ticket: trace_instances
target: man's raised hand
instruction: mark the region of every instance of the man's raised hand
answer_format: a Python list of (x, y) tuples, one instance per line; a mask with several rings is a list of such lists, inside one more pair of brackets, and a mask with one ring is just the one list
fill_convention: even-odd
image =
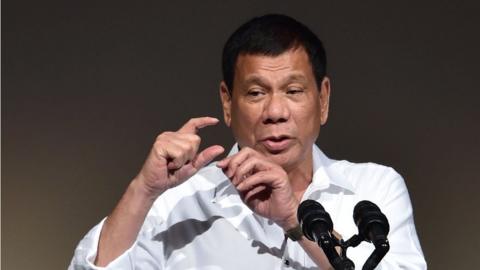
[(139, 174), (136, 179), (144, 185), (149, 194), (156, 198), (164, 191), (181, 183), (190, 177), (220, 154), (224, 152), (224, 148), (218, 145), (211, 146), (198, 153), (201, 139), (196, 133), (202, 128), (217, 124), (220, 120), (210, 117), (191, 118), (185, 125), (175, 132), (163, 132), (157, 137), (152, 149)]
[(177, 185), (186, 180), (225, 150), (219, 145), (211, 146), (197, 154), (201, 139), (197, 134), (198, 130), (204, 127), (217, 124), (219, 119), (208, 117), (192, 118), (181, 128), (175, 132), (164, 132), (158, 136), (140, 172), (131, 183), (115, 208), (106, 220), (101, 232), (95, 264), (99, 266), (105, 266), (123, 253), (134, 243), (147, 214), (157, 197), (169, 188)]
[(236, 154), (228, 157), (218, 162), (217, 166), (225, 172), (226, 176), (230, 178), (232, 183), (238, 191), (244, 202), (248, 206), (256, 213), (273, 221), (286, 230), (293, 228), (298, 222), (296, 218), (296, 211), (299, 204), (294, 195), (290, 184), (289, 177), (282, 167), (272, 161), (262, 154), (251, 148), (244, 147)]

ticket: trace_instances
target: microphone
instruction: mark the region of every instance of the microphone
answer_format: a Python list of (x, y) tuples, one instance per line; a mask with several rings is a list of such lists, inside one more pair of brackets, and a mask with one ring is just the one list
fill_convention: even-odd
[(304, 234), (308, 239), (312, 241), (317, 241), (316, 237), (321, 235), (329, 238), (333, 229), (333, 223), (331, 219), (329, 214), (326, 212), (321, 204), (313, 200), (304, 200), (300, 205), (297, 212), (297, 217), (300, 224), (302, 228)]
[(309, 240), (314, 241), (321, 247), (332, 266), (336, 269), (354, 269), (354, 265), (352, 261), (345, 257), (340, 257), (335, 248), (335, 244), (332, 238), (333, 223), (329, 214), (325, 210), (321, 204), (313, 200), (305, 200), (300, 205), (297, 212), (297, 217), (303, 232), (303, 233)]
[(374, 244), (375, 248), (374, 252), (369, 257), (362, 268), (363, 270), (374, 269), (389, 250), (390, 246), (387, 237), (389, 230), (389, 224), (386, 216), (382, 213), (377, 205), (369, 201), (364, 200), (359, 202), (354, 208), (353, 219), (358, 228), (360, 237)]

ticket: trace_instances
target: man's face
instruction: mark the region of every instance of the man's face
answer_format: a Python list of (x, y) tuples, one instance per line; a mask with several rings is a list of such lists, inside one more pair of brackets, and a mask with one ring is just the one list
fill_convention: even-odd
[(319, 91), (308, 56), (303, 48), (298, 48), (274, 57), (259, 55), (239, 55), (236, 64), (232, 95), (228, 92), (226, 85), (222, 82), (220, 91), (223, 105), (225, 122), (232, 129), (234, 136), (240, 147), (250, 147), (268, 156), (278, 164), (288, 171), (306, 162), (311, 162), (311, 153), (312, 147), (319, 133), (320, 126), (327, 121), (330, 88), (328, 78), (324, 79)]

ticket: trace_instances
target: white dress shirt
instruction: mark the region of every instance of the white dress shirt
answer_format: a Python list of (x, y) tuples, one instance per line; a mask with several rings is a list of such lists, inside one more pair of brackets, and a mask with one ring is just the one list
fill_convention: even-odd
[[(206, 270), (221, 269), (318, 269), (298, 243), (285, 238), (283, 230), (272, 222), (252, 212), (241, 200), (235, 188), (219, 168), (212, 163), (182, 184), (167, 191), (158, 198), (149, 212), (135, 243), (126, 251), (104, 268), (95, 266), (93, 262), (96, 256), (100, 232), (104, 221), (93, 228), (78, 245), (68, 270), (79, 269), (202, 269)], [(376, 203), (389, 220), (390, 230), (388, 237), (390, 244), (390, 250), (376, 269), (426, 269), (426, 265), (415, 229), (411, 204), (406, 186), (401, 176), (391, 168), (371, 163), (356, 164), (345, 161), (338, 161), (327, 158), (315, 144), (313, 150), (313, 178), (302, 199), (313, 199), (321, 203), (333, 220), (335, 230), (346, 239), (359, 232), (352, 219), (354, 205), (362, 200), (369, 200)], [(348, 249), (347, 256), (355, 263), (356, 269), (360, 269), (374, 249), (373, 243), (362, 242), (358, 247)], [(238, 152), (236, 144), (230, 154)]]

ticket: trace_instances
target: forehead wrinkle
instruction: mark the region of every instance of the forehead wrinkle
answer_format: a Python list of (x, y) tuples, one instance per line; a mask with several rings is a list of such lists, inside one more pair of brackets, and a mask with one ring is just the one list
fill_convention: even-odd
[[(297, 72), (293, 72), (295, 73), (289, 74), (284, 78), (281, 78), (280, 81), (283, 84), (287, 84), (291, 82), (308, 83), (308, 79), (305, 77), (303, 73)], [(246, 77), (245, 82), (247, 84), (256, 84), (263, 85), (267, 84), (267, 82), (261, 75), (257, 74), (251, 74)]]
[(271, 65), (266, 64), (258, 68), (268, 71), (278, 71), (290, 69), (292, 68), (288, 65), (284, 65), (284, 63), (280, 63), (278, 64), (269, 64)]

